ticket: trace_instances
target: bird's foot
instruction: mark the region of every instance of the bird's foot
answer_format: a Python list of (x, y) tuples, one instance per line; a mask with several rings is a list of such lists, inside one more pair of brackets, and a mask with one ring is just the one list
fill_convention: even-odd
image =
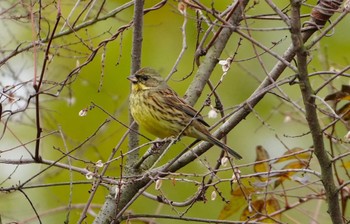
[(159, 139), (153, 142), (152, 150), (155, 154), (160, 152), (160, 150), (164, 145), (165, 144), (169, 142), (168, 138), (164, 138), (166, 139)]
[(177, 137), (172, 136), (170, 137), (169, 137), (162, 139), (157, 140), (153, 142), (153, 144), (152, 151), (153, 149), (156, 153), (157, 152), (166, 144), (174, 144), (179, 141), (181, 140)]
[(170, 136), (172, 137), (167, 137), (166, 139), (169, 143), (176, 144), (179, 140), (180, 142), (180, 137), (178, 136)]

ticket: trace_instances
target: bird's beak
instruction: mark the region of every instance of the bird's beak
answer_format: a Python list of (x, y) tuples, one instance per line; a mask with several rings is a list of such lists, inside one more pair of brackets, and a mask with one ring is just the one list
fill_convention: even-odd
[(132, 76), (128, 76), (127, 79), (133, 83), (137, 83), (138, 80), (137, 79), (135, 75), (130, 75)]

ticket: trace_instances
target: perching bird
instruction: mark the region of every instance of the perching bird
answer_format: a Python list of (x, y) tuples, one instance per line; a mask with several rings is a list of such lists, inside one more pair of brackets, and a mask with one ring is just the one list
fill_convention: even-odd
[(240, 155), (229, 147), (211, 135), (205, 126), (209, 126), (203, 119), (203, 118), (196, 110), (177, 95), (175, 91), (171, 89), (156, 70), (149, 68), (143, 68), (127, 78), (132, 82), (132, 89), (130, 97), (130, 108), (132, 116), (139, 125), (143, 127), (149, 132), (159, 138), (175, 137), (183, 131), (183, 135), (206, 141), (210, 143), (218, 146), (238, 159), (243, 159)]

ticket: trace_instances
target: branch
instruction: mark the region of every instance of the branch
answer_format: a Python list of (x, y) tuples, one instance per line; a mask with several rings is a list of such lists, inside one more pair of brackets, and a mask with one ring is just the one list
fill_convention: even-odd
[(323, 140), (323, 135), (318, 118), (315, 101), (316, 100), (309, 80), (307, 66), (308, 65), (307, 58), (308, 52), (304, 44), (301, 32), (300, 13), (301, 1), (297, 0), (291, 0), (291, 34), (292, 42), (295, 48), (297, 59), (299, 85), (302, 94), (306, 118), (312, 136), (314, 148), (314, 152), (317, 158), (321, 168), (321, 178), (325, 191), (328, 204), (328, 212), (334, 224), (343, 223), (341, 212), (338, 199), (338, 193), (333, 176), (333, 171), (332, 162), (328, 156)]
[(117, 14), (132, 6), (135, 3), (132, 1), (130, 1), (111, 11), (104, 16), (102, 16), (99, 18), (94, 18), (85, 22), (82, 23), (74, 27), (74, 29), (70, 29), (70, 28), (56, 34), (52, 37), (49, 37), (43, 40), (37, 41), (26, 46), (22, 48), (20, 47), (25, 43), (20, 43), (11, 53), (0, 60), (0, 67), (6, 63), (7, 61), (23, 52), (25, 52), (32, 48), (36, 46), (41, 46), (46, 43), (47, 43), (51, 40), (74, 33), (82, 29), (90, 26), (100, 21), (106, 20), (110, 18), (114, 18), (116, 14)]
[(233, 9), (235, 11), (229, 19), (227, 23), (231, 25), (230, 27), (225, 27), (216, 32), (220, 32), (216, 40), (213, 45), (208, 51), (203, 61), (199, 67), (197, 72), (191, 84), (185, 93), (184, 98), (190, 105), (194, 105), (200, 96), (209, 78), (218, 62), (222, 52), (226, 46), (228, 41), (232, 34), (235, 30), (242, 18), (242, 14), (243, 10), (249, 2), (248, 0), (242, 1), (237, 1)]
[[(229, 119), (212, 134), (216, 137), (220, 138), (228, 133), (237, 125), (249, 115), (252, 110), (263, 98), (268, 91), (272, 89), (276, 85), (275, 81), (279, 78), (288, 65), (287, 65), (286, 61), (288, 62), (292, 61), (296, 53), (294, 45), (290, 45), (282, 56), (283, 60), (277, 62), (267, 76), (260, 85), (251, 95), (245, 102), (243, 102)], [(190, 151), (184, 154), (174, 162), (168, 162), (173, 164), (166, 171), (175, 171), (183, 167), (189, 163), (208, 150), (212, 145), (206, 142), (202, 142)], [(313, 16), (308, 23), (307, 29), (304, 30), (302, 34), (302, 41), (305, 42), (311, 37), (314, 32), (318, 31), (321, 25), (319, 21), (318, 17)], [(192, 94), (190, 99), (196, 98), (197, 94)], [(318, 8), (313, 9), (313, 15), (317, 14), (314, 11), (318, 10)], [(334, 8), (333, 13), (336, 11)], [(208, 57), (209, 50), (207, 55)]]
[[(134, 17), (133, 21), (134, 25), (133, 35), (132, 50), (132, 57), (131, 74), (133, 74), (141, 68), (141, 58), (143, 34), (143, 14), (144, 0), (136, 0), (134, 10)], [(134, 132), (130, 132), (129, 137), (128, 149), (130, 151), (138, 147), (139, 143), (138, 133)], [(138, 160), (139, 154), (139, 150), (136, 150), (128, 155), (127, 164), (128, 167), (131, 167), (134, 162)], [(130, 128), (137, 131), (139, 126), (135, 122), (129, 111), (129, 118)], [(130, 88), (131, 90), (131, 83)]]
[[(133, 22), (134, 28), (133, 33), (132, 54), (132, 58), (131, 75), (141, 68), (141, 56), (142, 48), (143, 32), (142, 34), (143, 26), (144, 4), (144, 0), (135, 0), (134, 15)], [(108, 197), (98, 215), (94, 221), (94, 223), (111, 223), (112, 220), (117, 220), (116, 216), (122, 209), (126, 207), (125, 205), (131, 201), (130, 198), (138, 192), (139, 188), (134, 188), (133, 187), (134, 191), (124, 191), (128, 193), (122, 194), (114, 194), (118, 197)], [(129, 132), (129, 153), (127, 159), (127, 164), (126, 169), (123, 173), (123, 175), (130, 176), (136, 174), (138, 171), (130, 168), (136, 162), (139, 156), (139, 150), (133, 150), (138, 147), (139, 143), (138, 133), (134, 132)], [(130, 122), (130, 128), (137, 131), (139, 126), (134, 122), (134, 120), (129, 112)], [(118, 186), (111, 187), (111, 194), (115, 193), (122, 187)], [(119, 199), (116, 203), (115, 199)]]
[[(157, 170), (149, 171), (148, 174), (136, 180), (125, 182), (122, 178), (116, 187), (112, 188), (99, 215), (95, 220), (94, 223), (113, 223), (118, 222), (123, 213), (142, 193), (146, 189), (152, 184), (154, 179), (155, 179), (160, 175)], [(216, 64), (230, 37), (233, 32), (233, 29), (225, 27), (220, 33), (213, 46), (209, 51), (196, 76), (191, 87), (197, 90), (196, 83), (198, 83), (203, 88)], [(241, 19), (241, 15), (244, 8), (248, 1), (247, 0), (242, 3), (237, 3), (237, 9), (229, 19), (228, 21), (236, 26)], [(194, 95), (198, 97), (191, 98), (194, 100), (198, 100), (199, 94)], [(206, 79), (202, 79), (204, 72)], [(191, 90), (187, 91), (191, 93)]]
[[(35, 76), (33, 82), (33, 88), (34, 88), (36, 92), (35, 97), (36, 125), (36, 129), (37, 131), (36, 135), (35, 154), (35, 159), (37, 162), (41, 161), (41, 157), (39, 153), (40, 147), (40, 141), (41, 137), (42, 129), (40, 122), (40, 109), (41, 109), (39, 105), (40, 101), (39, 96), (40, 89), (46, 69), (47, 64), (49, 60), (49, 52), (51, 49), (51, 45), (57, 28), (61, 17), (61, 7), (58, 3), (58, 6), (55, 25), (47, 45), (41, 73), (38, 82)], [(36, 72), (33, 73), (36, 74)]]

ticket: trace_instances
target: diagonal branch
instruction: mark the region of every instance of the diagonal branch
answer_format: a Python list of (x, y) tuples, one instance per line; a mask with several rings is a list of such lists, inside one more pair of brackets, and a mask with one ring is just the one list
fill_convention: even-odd
[[(228, 133), (237, 125), (249, 115), (252, 110), (263, 98), (268, 91), (274, 87), (276, 81), (287, 67), (286, 61), (290, 62), (294, 57), (296, 53), (296, 48), (291, 44), (282, 56), (283, 61), (278, 61), (260, 85), (251, 95), (246, 101), (242, 103), (237, 111), (219, 128), (213, 134), (215, 137), (220, 138)], [(211, 147), (211, 143), (203, 142), (197, 146), (193, 148), (192, 152), (188, 152), (186, 153), (178, 159), (169, 167), (168, 171), (176, 171), (195, 159), (200, 155), (207, 151)], [(326, 20), (322, 20), (324, 21), (323, 25), (319, 22), (319, 17), (313, 16), (310, 20), (307, 27), (301, 35), (302, 41), (305, 43), (311, 36), (315, 32), (321, 28), (326, 22)], [(319, 9), (315, 7), (311, 15), (317, 15), (319, 14), (314, 12)], [(333, 8), (332, 13), (336, 12), (336, 8)], [(330, 14), (328, 18), (332, 17)], [(198, 90), (200, 93), (201, 91), (199, 88)]]
[(312, 136), (315, 154), (319, 162), (321, 169), (321, 178), (325, 191), (328, 203), (328, 212), (334, 224), (343, 223), (342, 216), (340, 209), (337, 190), (333, 176), (333, 171), (332, 162), (328, 156), (323, 139), (323, 135), (318, 118), (315, 101), (316, 99), (313, 95), (313, 90), (308, 76), (307, 59), (308, 52), (304, 44), (301, 33), (300, 13), (301, 1), (297, 0), (291, 0), (291, 36), (293, 44), (295, 48), (298, 68), (298, 75), (300, 90), (302, 94), (305, 110), (306, 119)]

